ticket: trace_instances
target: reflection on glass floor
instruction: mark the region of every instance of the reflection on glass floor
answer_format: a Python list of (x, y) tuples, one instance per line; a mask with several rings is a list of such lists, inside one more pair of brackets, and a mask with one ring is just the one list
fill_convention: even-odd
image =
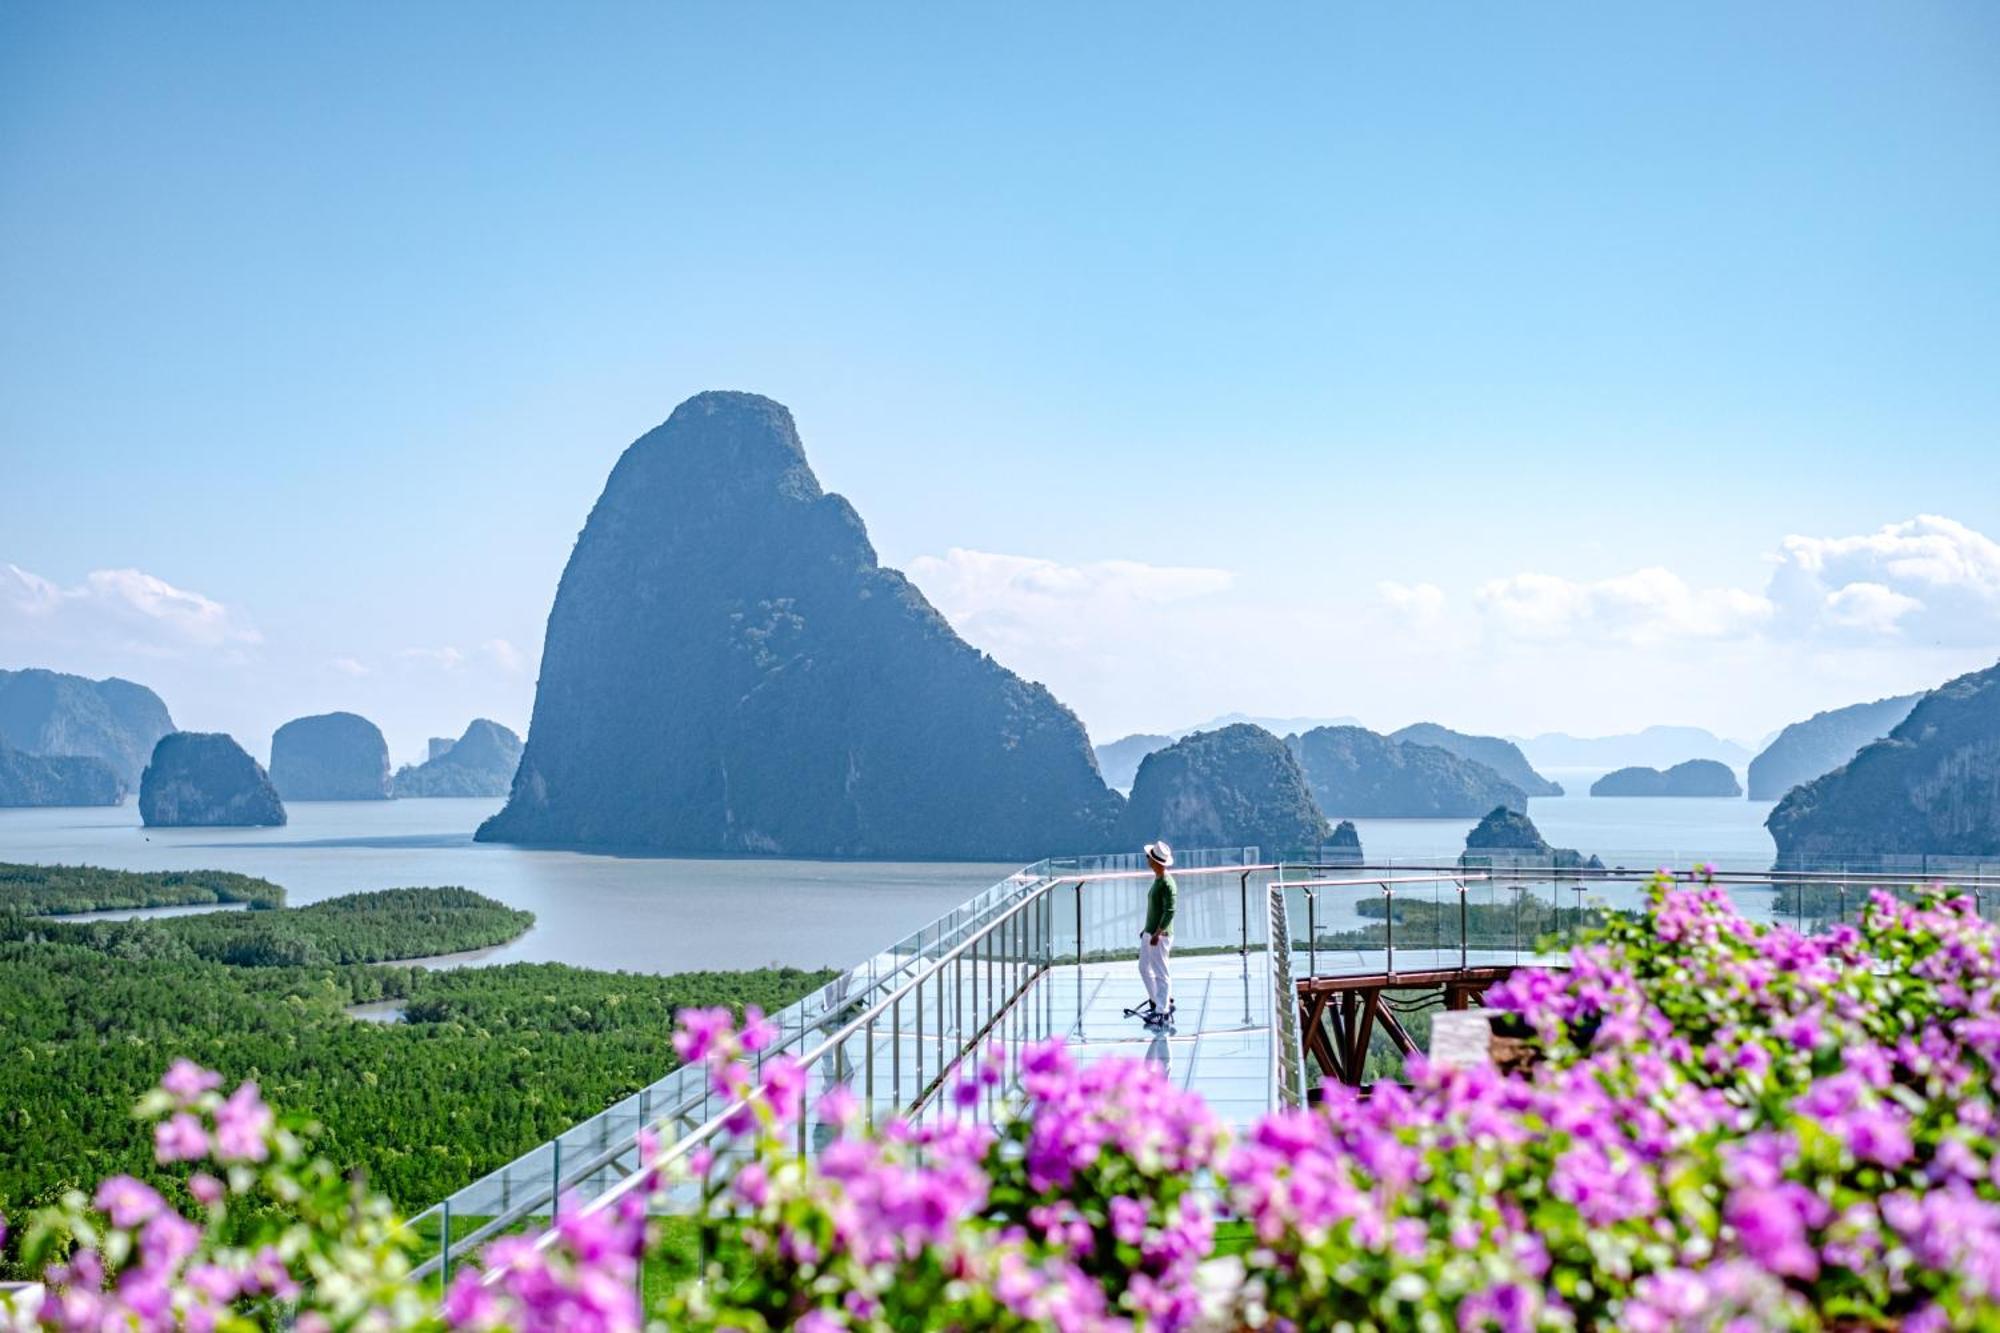
[(1080, 1062), (1114, 1057), (1151, 1060), (1167, 1068), (1177, 1086), (1200, 1094), (1222, 1121), (1245, 1126), (1272, 1109), (1274, 1067), (1271, 1013), (1273, 998), (1266, 958), (1260, 950), (1244, 955), (1234, 952), (1178, 957), (1171, 962), (1176, 1019), (1167, 1031), (1154, 1033), (1123, 1011), (1145, 1004), (1136, 959), (1054, 966), (1034, 981), (1010, 1014), (1008, 1042), (1062, 1037)]

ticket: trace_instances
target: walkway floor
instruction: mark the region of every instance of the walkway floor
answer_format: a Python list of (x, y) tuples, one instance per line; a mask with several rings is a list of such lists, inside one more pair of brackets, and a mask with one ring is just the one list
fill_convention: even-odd
[(1168, 1030), (1156, 1033), (1122, 1011), (1145, 1003), (1135, 960), (1055, 966), (1038, 979), (1017, 1005), (1009, 1041), (1062, 1036), (1080, 1061), (1115, 1057), (1149, 1059), (1164, 1066), (1182, 1088), (1198, 1092), (1223, 1121), (1248, 1125), (1271, 1109), (1274, 1063), (1270, 1018), (1273, 995), (1263, 954), (1244, 956), (1232, 953), (1174, 958), (1172, 972), (1176, 1020)]

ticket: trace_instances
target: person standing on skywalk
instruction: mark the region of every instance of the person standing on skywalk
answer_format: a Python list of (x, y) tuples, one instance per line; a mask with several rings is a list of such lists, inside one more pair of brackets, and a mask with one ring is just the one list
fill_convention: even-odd
[(1146, 915), (1140, 938), (1139, 971), (1150, 1005), (1146, 1018), (1146, 1026), (1165, 1029), (1173, 1018), (1170, 969), (1172, 926), (1176, 908), (1177, 886), (1168, 871), (1173, 864), (1173, 851), (1165, 841), (1146, 844), (1144, 853), (1155, 876), (1148, 894)]

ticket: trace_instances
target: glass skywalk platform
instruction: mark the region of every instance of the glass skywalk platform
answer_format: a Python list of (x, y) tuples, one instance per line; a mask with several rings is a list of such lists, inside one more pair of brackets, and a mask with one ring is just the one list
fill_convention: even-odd
[[(1517, 856), (1472, 863), (1363, 864), (1335, 849), (1306, 865), (1262, 863), (1254, 847), (1180, 853), (1172, 970), (1178, 1019), (1171, 1031), (1155, 1034), (1124, 1012), (1144, 999), (1135, 961), (1150, 876), (1137, 854), (1048, 860), (1028, 866), (773, 1017), (781, 1035), (760, 1061), (785, 1053), (806, 1065), (808, 1107), (836, 1083), (851, 1089), (869, 1116), (1005, 1115), (1010, 1095), (1004, 1085), (961, 1109), (951, 1090), (992, 1049), (1060, 1036), (1083, 1062), (1117, 1056), (1155, 1061), (1229, 1123), (1243, 1126), (1276, 1107), (1305, 1102), (1310, 1078), (1300, 1028), (1299, 979), (1397, 976), (1551, 962), (1598, 910), (1642, 906), (1650, 871), (1623, 868), (1583, 870)], [(496, 1234), (545, 1223), (558, 1210), (604, 1207), (637, 1185), (639, 1132), (649, 1128), (678, 1160), (703, 1144), (717, 1151), (714, 1172), (731, 1170), (729, 1148), (717, 1131), (730, 1103), (710, 1090), (703, 1069), (680, 1069), (454, 1194), (414, 1220), (437, 1247), (418, 1272), (442, 1271)], [(1724, 870), (1720, 880), (1750, 918), (1827, 921), (1850, 916), (1876, 885), (1909, 881), (1909, 873), (1836, 869), (1790, 874), (1748, 867)], [(1971, 884), (1984, 912), (2000, 912), (2000, 882), (1979, 869), (1950, 876)], [(799, 1152), (813, 1156), (833, 1133), (808, 1115), (799, 1123)], [(656, 1211), (679, 1211), (690, 1203), (685, 1190), (654, 1200)]]

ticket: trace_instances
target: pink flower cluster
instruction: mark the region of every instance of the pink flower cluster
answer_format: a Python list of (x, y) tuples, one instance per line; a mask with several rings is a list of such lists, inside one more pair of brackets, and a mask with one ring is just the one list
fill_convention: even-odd
[[(126, 1174), (105, 1179), (87, 1201), (80, 1196), (39, 1221), (29, 1240), (40, 1244), (59, 1236), (68, 1241), (68, 1253), (44, 1274), (52, 1295), (38, 1315), (44, 1327), (79, 1332), (113, 1329), (206, 1331), (230, 1322), (238, 1311), (295, 1302), (303, 1291), (301, 1279), (276, 1243), (217, 1244), (219, 1229), (228, 1216), (227, 1196), (250, 1189), (247, 1179), (236, 1190), (205, 1171), (194, 1171), (185, 1183), (201, 1219), (184, 1216), (154, 1187)], [(212, 1160), (226, 1171), (244, 1172), (272, 1156), (276, 1123), (254, 1084), (246, 1083), (226, 1098), (219, 1094), (220, 1077), (185, 1060), (176, 1060), (147, 1104), (155, 1115), (155, 1157), (161, 1165)]]
[[(792, 1157), (805, 1071), (782, 1059), (763, 1061), (765, 1113), (753, 1122), (728, 1121), (737, 1142), (718, 1151), (740, 1162), (707, 1201), (713, 1260), (701, 1286), (684, 1292), (672, 1310), (675, 1326), (709, 1328), (764, 1326), (821, 1330), (900, 1327), (1026, 1327), (1086, 1330), (1184, 1326), (1193, 1314), (1192, 1266), (1211, 1249), (1212, 1223), (1205, 1201), (1189, 1184), (1211, 1162), (1219, 1131), (1200, 1100), (1178, 1092), (1152, 1065), (1117, 1061), (1080, 1069), (1058, 1042), (1026, 1047), (1014, 1063), (993, 1052), (953, 1085), (961, 1110), (1012, 1078), (1022, 1091), (1020, 1113), (999, 1129), (939, 1108), (919, 1119), (891, 1118), (864, 1132), (853, 1092), (835, 1085), (812, 1111), (823, 1142), (810, 1171)], [(702, 1060), (738, 1045), (713, 1013), (695, 1014), (685, 1049)], [(711, 1065), (718, 1090), (741, 1090), (742, 1075)]]
[(614, 1208), (590, 1212), (571, 1202), (567, 1211), (559, 1210), (554, 1246), (538, 1246), (534, 1236), (509, 1236), (493, 1242), (484, 1252), (482, 1268), (461, 1269), (448, 1289), (442, 1311), (446, 1325), (453, 1329), (488, 1331), (520, 1329), (572, 1330), (576, 1333), (617, 1333), (642, 1327), (637, 1275), (646, 1247), (645, 1197), (630, 1193)]
[(1330, 1088), (1322, 1110), (1271, 1117), (1230, 1154), (1231, 1198), (1259, 1233), (1259, 1287), (1273, 1313), (1304, 1326), (1347, 1319), (1359, 1328), (1435, 1318), (1463, 1328), (1620, 1327), (1644, 1330), (1834, 1326), (1842, 1317), (1915, 1328), (1985, 1327), (2000, 1317), (2000, 1150), (1994, 1139), (2000, 975), (1995, 933), (1966, 898), (1931, 897), (1914, 904), (1878, 894), (1858, 926), (1814, 936), (1748, 923), (1713, 886), (1661, 887), (1648, 919), (1616, 919), (1561, 972), (1522, 971), (1487, 997), (1538, 1033), (1544, 1060), (1527, 1077), (1413, 1067), (1410, 1090), (1380, 1086), (1366, 1102)]

